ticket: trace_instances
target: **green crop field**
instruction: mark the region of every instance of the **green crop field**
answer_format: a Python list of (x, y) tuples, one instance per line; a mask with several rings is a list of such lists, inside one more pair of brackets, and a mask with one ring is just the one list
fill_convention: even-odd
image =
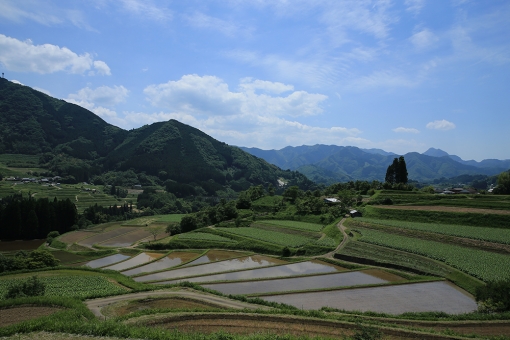
[(319, 224), (303, 222), (298, 221), (280, 220), (260, 220), (262, 221), (257, 221), (264, 224), (269, 224), (283, 227), (293, 229), (303, 230), (308, 231), (319, 232), (322, 230), (324, 226)]
[(510, 229), (482, 227), (477, 227), (458, 225), (431, 223), (425, 223), (391, 220), (383, 220), (368, 218), (357, 218), (349, 222), (350, 225), (357, 226), (355, 225), (362, 226), (359, 222), (394, 227), (431, 232), (441, 234), (468, 238), (498, 243), (510, 244)]
[[(86, 298), (91, 296), (116, 294), (127, 291), (125, 289), (111, 282), (104, 276), (96, 276), (89, 275), (83, 276), (79, 275), (67, 276), (58, 276), (41, 277), (40, 279), (46, 286), (45, 296), (69, 297), (80, 298)], [(4, 296), (11, 284), (21, 280), (22, 279), (2, 279), (0, 282), (0, 296)]]
[(503, 279), (510, 279), (510, 256), (502, 254), (437, 242), (433, 241), (429, 241), (396, 235), (368, 229), (357, 229), (363, 235), (360, 241), (393, 248), (429, 257), (443, 262), (484, 281)]
[(231, 234), (242, 236), (247, 238), (251, 238), (262, 241), (279, 245), (293, 247), (299, 247), (312, 242), (316, 240), (309, 238), (301, 236), (260, 229), (256, 228), (242, 228), (216, 228), (219, 230), (226, 233)]
[[(410, 205), (437, 206), (445, 206), (462, 207), (484, 209), (510, 210), (510, 201), (506, 200), (481, 200), (470, 198), (460, 198), (456, 199), (447, 199), (431, 201), (419, 201), (407, 204)], [(496, 197), (495, 195), (490, 197)]]
[(208, 233), (192, 232), (191, 233), (179, 234), (177, 237), (178, 240), (199, 240), (208, 241), (223, 242), (232, 243), (237, 241), (225, 237), (213, 234)]
[(321, 239), (314, 242), (314, 244), (318, 245), (323, 247), (334, 248), (337, 246), (337, 242), (332, 238), (328, 236), (325, 236), (325, 237)]
[(157, 214), (158, 218), (157, 222), (166, 222), (164, 223), (173, 222), (180, 222), (183, 216), (187, 215), (185, 214), (170, 214), (166, 215), (158, 215)]

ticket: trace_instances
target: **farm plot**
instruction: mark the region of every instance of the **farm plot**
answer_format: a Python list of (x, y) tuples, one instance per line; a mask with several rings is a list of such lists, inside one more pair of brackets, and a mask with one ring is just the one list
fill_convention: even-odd
[(94, 244), (103, 242), (107, 240), (111, 239), (135, 230), (137, 230), (131, 227), (121, 227), (110, 231), (102, 233), (97, 234), (88, 238), (82, 240), (77, 243), (84, 246), (92, 247)]
[(109, 256), (105, 257), (88, 262), (85, 266), (93, 268), (98, 268), (106, 266), (126, 260), (131, 257), (126, 255), (120, 254), (116, 254)]
[(391, 234), (369, 229), (358, 229), (363, 236), (360, 241), (379, 245), (397, 249), (429, 257), (443, 262), (484, 281), (507, 279), (510, 278), (510, 256), (476, 249), (447, 244)]
[(261, 220), (260, 223), (265, 224), (267, 224), (279, 226), (286, 228), (302, 230), (316, 232), (320, 232), (323, 228), (324, 226), (319, 224), (303, 222), (298, 221), (278, 220)]
[(123, 275), (131, 276), (143, 273), (148, 273), (162, 270), (171, 268), (181, 264), (192, 260), (200, 254), (195, 253), (183, 252), (172, 252), (172, 253), (156, 261), (146, 265), (122, 272)]
[(117, 237), (109, 239), (107, 241), (100, 243), (101, 246), (108, 247), (127, 247), (131, 245), (152, 235), (148, 230), (141, 228), (129, 228), (131, 229), (135, 229), (135, 231), (129, 232)]
[(272, 231), (253, 228), (239, 227), (241, 228), (216, 228), (226, 233), (227, 233), (254, 239), (266, 242), (280, 245), (284, 246), (295, 247), (299, 247), (314, 241), (316, 240), (299, 235), (295, 235)]
[[(40, 279), (46, 286), (45, 296), (71, 297), (78, 298), (86, 298), (90, 296), (101, 295), (112, 295), (125, 292), (127, 289), (109, 281), (107, 277), (102, 276), (82, 275), (54, 275), (56, 276), (40, 277)], [(7, 278), (0, 281), (0, 296), (4, 296), (9, 286), (21, 279), (11, 279)]]
[(359, 222), (394, 227), (416, 230), (431, 232), (441, 234), (468, 238), (498, 243), (510, 244), (510, 229), (478, 227), (445, 224), (412, 222), (393, 220), (385, 220), (366, 218), (357, 218), (350, 223), (355, 225)]
[(83, 239), (91, 236), (96, 235), (96, 233), (91, 231), (74, 231), (65, 234), (59, 237), (59, 241), (69, 244), (71, 244)]
[(309, 309), (319, 309), (324, 306), (353, 311), (371, 311), (392, 314), (399, 314), (407, 312), (443, 312), (452, 314), (468, 313), (477, 310), (477, 305), (473, 297), (444, 281), (434, 282), (407, 284), (379, 287), (350, 289), (331, 291), (265, 296), (261, 296), (263, 300), (293, 305), (298, 308)]
[(51, 254), (57, 259), (61, 262), (62, 265), (66, 265), (71, 263), (82, 262), (86, 261), (89, 259), (87, 257), (75, 254), (71, 252), (63, 251), (59, 250), (57, 251), (52, 251)]
[(36, 249), (46, 242), (45, 241), (44, 239), (37, 239), (39, 240), (20, 241), (22, 240), (16, 241), (0, 241), (0, 252), (9, 252), (21, 250), (32, 250)]
[(406, 206), (377, 206), (378, 209), (385, 209), (408, 210), (435, 211), (440, 212), (453, 212), (470, 213), (489, 214), (506, 215), (510, 215), (510, 210), (483, 209), (481, 208), (456, 207), (450, 206), (435, 206), (411, 205)]
[(232, 258), (246, 255), (246, 253), (237, 252), (220, 250), (209, 250), (207, 253), (195, 260), (184, 265), (182, 266), (191, 266), (213, 262), (220, 261)]
[(192, 233), (179, 234), (176, 238), (179, 240), (195, 240), (211, 241), (218, 242), (235, 243), (236, 241), (225, 237), (213, 234), (196, 232), (190, 232)]
[(108, 267), (104, 268), (105, 269), (120, 271), (136, 266), (144, 264), (155, 260), (160, 258), (164, 255), (163, 254), (157, 253), (150, 253), (144, 252), (135, 256), (130, 259)]
[(186, 277), (197, 276), (215, 273), (239, 270), (273, 265), (286, 263), (286, 262), (278, 259), (257, 255), (256, 255), (207, 264), (181, 268), (164, 272), (156, 273), (148, 275), (136, 277), (134, 280), (140, 282), (157, 281), (182, 278)]

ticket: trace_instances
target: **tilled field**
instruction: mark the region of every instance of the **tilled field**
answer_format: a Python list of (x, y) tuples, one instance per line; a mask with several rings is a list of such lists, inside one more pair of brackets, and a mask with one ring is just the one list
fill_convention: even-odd
[(62, 310), (61, 308), (49, 307), (39, 307), (33, 306), (27, 307), (23, 306), (21, 307), (16, 307), (4, 309), (0, 309), (0, 327), (4, 327), (21, 322), (45, 316), (47, 316)]
[(461, 207), (439, 206), (413, 206), (391, 205), (393, 206), (387, 205), (378, 205), (377, 208), (385, 209), (406, 210), (436, 211), (441, 212), (453, 212), (472, 213), (489, 214), (510, 215), (510, 210), (499, 210), (489, 209), (471, 208)]

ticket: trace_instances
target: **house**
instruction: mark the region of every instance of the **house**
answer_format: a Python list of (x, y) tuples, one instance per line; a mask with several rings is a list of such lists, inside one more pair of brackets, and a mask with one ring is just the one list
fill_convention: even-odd
[(328, 204), (332, 204), (341, 203), (339, 202), (341, 201), (336, 198), (324, 198), (324, 203)]
[(351, 210), (349, 213), (352, 218), (357, 217), (362, 217), (362, 216), (361, 212), (360, 212), (356, 210)]
[(142, 186), (138, 184), (137, 185), (133, 185), (132, 188), (135, 189), (142, 189)]

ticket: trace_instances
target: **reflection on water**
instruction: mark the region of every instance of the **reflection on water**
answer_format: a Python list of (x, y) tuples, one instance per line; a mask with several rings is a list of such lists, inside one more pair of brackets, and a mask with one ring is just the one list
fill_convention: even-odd
[(285, 263), (284, 261), (268, 257), (257, 255), (256, 255), (207, 264), (190, 267), (181, 268), (173, 270), (134, 278), (134, 280), (139, 282), (173, 279), (190, 276), (203, 275), (218, 272), (237, 270), (246, 269), (256, 267)]
[[(334, 272), (345, 269), (333, 265), (317, 261), (308, 261), (306, 262), (302, 262), (267, 268), (262, 268), (237, 272), (204, 276), (194, 278), (186, 279), (186, 281), (195, 282), (222, 281), (247, 280), (261, 278), (267, 278), (293, 276), (320, 273)], [(179, 281), (177, 279), (173, 282), (168, 283), (175, 283)]]
[(128, 260), (108, 267), (104, 268), (105, 269), (117, 270), (118, 271), (125, 269), (142, 264), (148, 262), (152, 261), (162, 256), (162, 254), (158, 253), (147, 253), (143, 252), (145, 253), (141, 253), (134, 257)]
[(337, 273), (326, 275), (292, 278), (269, 280), (245, 282), (215, 284), (202, 285), (204, 287), (219, 291), (226, 294), (249, 294), (260, 293), (279, 292), (296, 290), (319, 289), (348, 286), (385, 283), (386, 281), (362, 272), (349, 272), (347, 273)]
[(268, 296), (261, 297), (265, 300), (288, 304), (305, 309), (318, 309), (324, 306), (348, 310), (381, 312), (391, 314), (399, 314), (407, 312), (422, 312), (437, 311), (451, 314), (468, 313), (477, 309), (477, 304), (473, 298), (453, 285), (443, 281), (367, 288), (350, 289), (335, 291), (293, 294)]
[(199, 255), (195, 253), (181, 252), (174, 252), (152, 263), (126, 271), (121, 273), (125, 275), (130, 276), (142, 273), (157, 271), (170, 268), (178, 265), (184, 262), (189, 261)]
[(127, 259), (131, 257), (129, 256), (128, 256), (120, 254), (117, 254), (113, 255), (91, 261), (84, 265), (93, 268), (98, 268), (122, 261), (126, 260)]
[(211, 250), (206, 253), (206, 254), (195, 260), (183, 266), (190, 266), (207, 263), (211, 262), (220, 261), (239, 256), (243, 255), (244, 254), (235, 252), (227, 251), (215, 250)]

